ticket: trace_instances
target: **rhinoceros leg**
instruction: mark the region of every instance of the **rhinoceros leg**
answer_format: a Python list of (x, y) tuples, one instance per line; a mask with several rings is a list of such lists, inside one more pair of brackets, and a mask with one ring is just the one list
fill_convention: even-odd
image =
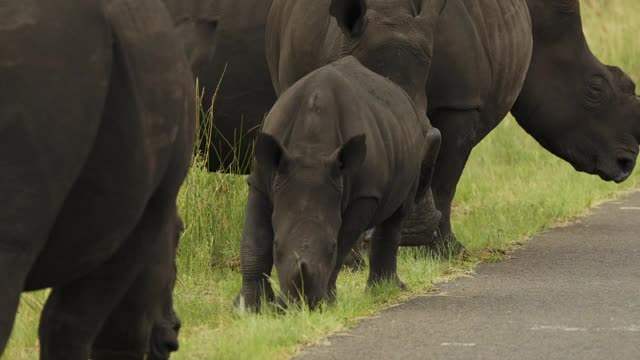
[(394, 215), (375, 228), (371, 240), (369, 251), (370, 265), (370, 269), (368, 281), (368, 286), (372, 286), (381, 281), (389, 281), (396, 284), (403, 289), (407, 289), (406, 285), (400, 280), (397, 274), (397, 255), (400, 242), (402, 224), (405, 217), (406, 217), (404, 207), (397, 211)]
[[(163, 277), (157, 275), (153, 269), (146, 269), (132, 286), (120, 304), (109, 316), (94, 344), (91, 358), (95, 360), (122, 359), (142, 359), (148, 348), (148, 341), (151, 330), (157, 319), (158, 300), (163, 295), (158, 291), (159, 287), (168, 287), (166, 283), (162, 284), (157, 281)], [(168, 343), (163, 344), (164, 348), (152, 348), (149, 354), (149, 359), (169, 359), (170, 351), (177, 351), (177, 337), (173, 347)]]
[[(47, 177), (34, 165), (40, 161), (37, 152), (25, 142), (23, 126), (27, 127), (33, 122), (27, 117), (22, 118), (13, 114), (10, 107), (1, 101), (12, 98), (3, 96), (11, 90), (4, 91), (4, 87), (0, 92), (0, 127), (4, 127), (0, 132), (0, 195), (2, 202), (0, 209), (0, 356), (1, 356), (11, 333), (22, 290), (31, 267), (44, 246), (48, 236), (48, 230), (51, 226), (52, 214), (61, 205), (49, 202), (54, 184), (46, 181)], [(16, 149), (21, 149), (18, 155)]]
[(241, 243), (241, 259), (242, 287), (234, 302), (235, 307), (244, 307), (252, 311), (259, 311), (263, 296), (268, 300), (274, 300), (274, 294), (269, 279), (273, 264), (273, 231), (271, 218), (272, 214), (272, 206), (265, 194), (264, 194), (250, 185), (248, 198), (243, 236)]
[(20, 280), (24, 281), (27, 272), (27, 268), (23, 268), (18, 275), (21, 279), (15, 280), (9, 279), (17, 275), (13, 272), (14, 264), (14, 259), (10, 259), (6, 254), (0, 254), (0, 270), (2, 273), (0, 276), (0, 281), (3, 285), (2, 294), (0, 298), (0, 355), (2, 354), (11, 333), (12, 328), (17, 310), (20, 297), (21, 289)]
[[(179, 346), (178, 337), (181, 326), (181, 321), (175, 312), (173, 301), (173, 292), (177, 278), (177, 266), (175, 262), (175, 254), (172, 266), (168, 269), (171, 273), (167, 279), (168, 283), (163, 292), (162, 297), (162, 302), (161, 313), (154, 323), (149, 341), (148, 360), (154, 360), (169, 359), (170, 353), (178, 350)], [(184, 225), (181, 218), (177, 215), (176, 231), (174, 235), (174, 251), (176, 251), (178, 246), (181, 235), (184, 229)]]
[[(176, 210), (174, 197), (154, 196), (150, 201), (139, 223), (120, 249), (105, 263), (85, 276), (66, 284), (53, 288), (43, 311), (39, 330), (42, 360), (56, 359), (85, 360), (89, 357), (91, 348), (105, 322), (111, 336), (114, 332), (109, 322), (121, 325), (119, 336), (115, 336), (108, 341), (103, 335), (99, 347), (118, 350), (127, 349), (118, 355), (126, 354), (125, 359), (142, 359), (147, 348), (152, 325), (157, 318), (162, 297), (162, 286), (167, 286), (166, 277), (171, 276), (171, 268), (174, 257), (169, 255), (175, 249), (172, 237), (175, 230), (174, 221)], [(113, 313), (117, 321), (108, 317)]]
[(442, 214), (437, 234), (427, 246), (428, 250), (441, 254), (447, 255), (457, 253), (465, 248), (457, 240), (452, 232), (451, 223), (451, 208), (457, 185), (473, 148), (475, 144), (476, 132), (475, 126), (479, 121), (479, 111), (439, 111), (431, 117), (434, 125), (438, 127), (442, 134), (442, 143), (432, 182), (433, 195), (436, 207)]
[(163, 306), (163, 312), (159, 320), (157, 320), (152, 329), (151, 336), (149, 343), (149, 347), (147, 360), (160, 360), (169, 359), (170, 353), (179, 350), (179, 345), (178, 336), (182, 324), (173, 307), (173, 299), (171, 295)]
[(35, 257), (26, 252), (26, 249), (10, 248), (3, 243), (4, 239), (0, 238), (0, 284), (2, 284), (0, 291), (0, 356), (2, 354), (10, 335), (15, 318), (24, 282), (28, 272), (29, 268)]
[[(158, 360), (169, 359), (170, 353), (178, 350), (178, 342), (177, 338), (180, 322), (173, 309), (172, 295), (176, 277), (175, 254), (177, 243), (182, 226), (182, 222), (176, 212), (176, 223), (166, 223), (161, 243), (146, 252), (147, 256), (153, 256), (153, 262), (144, 269), (115, 310), (110, 314), (93, 345), (92, 359), (96, 360), (121, 359), (140, 359), (148, 352), (147, 359)], [(174, 229), (178, 231), (168, 232)]]
[(338, 245), (336, 261), (336, 266), (330, 278), (328, 286), (328, 292), (330, 299), (334, 299), (336, 294), (336, 284), (337, 278), (346, 258), (350, 254), (356, 243), (370, 224), (377, 208), (377, 200), (370, 198), (365, 198), (356, 200), (349, 205), (343, 215), (343, 219), (338, 238)]

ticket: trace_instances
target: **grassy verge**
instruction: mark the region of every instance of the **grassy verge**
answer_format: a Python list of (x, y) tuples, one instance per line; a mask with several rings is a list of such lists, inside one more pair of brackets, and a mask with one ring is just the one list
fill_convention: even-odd
[[(230, 303), (241, 285), (238, 271), (238, 243), (241, 235), (246, 187), (243, 177), (207, 173), (198, 163), (193, 167), (181, 193), (179, 203), (186, 225), (179, 251), (180, 276), (176, 291), (177, 307), (184, 324), (181, 340), (182, 348), (175, 359), (263, 359), (284, 358), (296, 351), (301, 345), (320, 341), (324, 335), (350, 327), (362, 317), (373, 315), (383, 308), (412, 295), (429, 290), (434, 283), (468, 272), (478, 261), (499, 259), (499, 253), (515, 242), (523, 242), (537, 232), (585, 212), (593, 203), (618, 196), (624, 190), (639, 187), (640, 177), (636, 175), (622, 185), (605, 183), (594, 177), (577, 173), (567, 164), (544, 151), (509, 118), (474, 150), (456, 195), (453, 221), (456, 234), (474, 255), (464, 261), (440, 261), (417, 257), (409, 250), (402, 250), (399, 275), (413, 290), (403, 294), (393, 288), (382, 286), (371, 291), (364, 291), (366, 276), (363, 272), (343, 273), (339, 281), (339, 296), (336, 304), (322, 311), (310, 312), (304, 309), (279, 316), (270, 311), (259, 315), (241, 315), (234, 313)], [(640, 79), (640, 44), (632, 37), (640, 31), (640, 3), (635, 0), (582, 0), (586, 32), (594, 51), (604, 62), (618, 65), (630, 73), (634, 79)], [(10, 345), (2, 359), (37, 359), (37, 317), (46, 297), (46, 292), (24, 294)]]

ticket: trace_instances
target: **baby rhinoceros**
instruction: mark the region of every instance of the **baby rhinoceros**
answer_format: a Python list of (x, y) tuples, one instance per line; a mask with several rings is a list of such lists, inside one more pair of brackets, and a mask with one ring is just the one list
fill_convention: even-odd
[(429, 188), (433, 166), (440, 146), (440, 134), (400, 87), (364, 67), (353, 57), (346, 57), (309, 74), (283, 93), (268, 115), (255, 144), (254, 166), (249, 179), (249, 191), (244, 232), (241, 247), (242, 288), (235, 304), (257, 311), (263, 296), (270, 300), (274, 297), (268, 278), (275, 263), (282, 294), (285, 298), (302, 298), (311, 307), (334, 296), (336, 279), (342, 263), (361, 233), (376, 226), (371, 245), (369, 285), (381, 280), (388, 280), (404, 288), (396, 273), (396, 260), (402, 222), (414, 206), (415, 200)]

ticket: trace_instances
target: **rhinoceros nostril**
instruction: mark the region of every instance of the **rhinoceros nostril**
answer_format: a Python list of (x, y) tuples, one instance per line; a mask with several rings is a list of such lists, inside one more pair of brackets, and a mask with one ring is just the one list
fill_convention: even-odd
[(636, 163), (636, 159), (633, 157), (625, 156), (617, 159), (617, 163), (620, 171), (619, 175), (613, 179), (615, 182), (620, 183), (626, 180), (632, 173)]
[(628, 175), (630, 175), (633, 170), (635, 166), (635, 159), (634, 159), (630, 157), (622, 157), (618, 159), (618, 163), (619, 167), (623, 174)]

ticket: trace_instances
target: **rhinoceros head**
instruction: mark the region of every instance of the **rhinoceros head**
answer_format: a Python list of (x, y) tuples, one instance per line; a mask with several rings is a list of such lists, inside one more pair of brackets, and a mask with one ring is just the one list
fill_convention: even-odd
[(636, 163), (640, 136), (640, 100), (635, 93), (635, 85), (628, 75), (617, 67), (604, 65), (591, 52), (583, 34), (579, 0), (557, 0), (552, 2), (540, 0), (527, 0), (533, 23), (534, 51), (531, 64), (524, 87), (513, 111), (519, 123), (546, 148), (556, 155), (571, 163), (577, 170), (598, 175), (604, 180), (622, 182), (630, 176)]
[(419, 108), (426, 108), (426, 98), (424, 91), (433, 51), (434, 33), (438, 18), (448, 0), (331, 0), (330, 13), (343, 33), (343, 55), (349, 54), (354, 56), (364, 65), (371, 70), (390, 79), (402, 87), (414, 100)]
[(289, 153), (273, 136), (261, 132), (257, 139), (255, 147), (255, 157), (258, 164), (273, 174), (272, 198), (273, 206), (272, 220), (274, 235), (274, 264), (277, 271), (281, 289), (284, 296), (295, 299), (301, 296), (311, 306), (328, 297), (328, 285), (330, 276), (336, 265), (338, 235), (342, 222), (342, 210), (345, 182), (361, 167), (366, 155), (365, 135), (361, 135), (351, 138), (331, 154), (324, 155), (320, 152)]

